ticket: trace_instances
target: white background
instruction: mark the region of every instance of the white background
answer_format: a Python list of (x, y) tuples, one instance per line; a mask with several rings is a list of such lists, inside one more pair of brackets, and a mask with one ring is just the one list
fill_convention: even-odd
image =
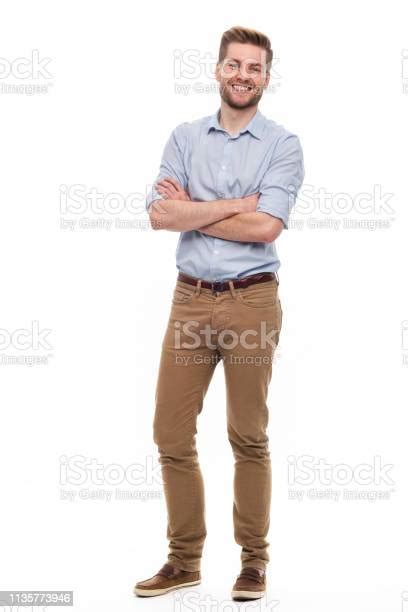
[[(164, 143), (176, 124), (213, 113), (219, 107), (218, 93), (180, 93), (178, 86), (214, 83), (207, 74), (178, 75), (175, 54), (203, 59), (216, 56), (222, 32), (235, 24), (255, 27), (270, 36), (275, 55), (273, 91), (265, 94), (259, 107), (264, 114), (299, 135), (303, 146), (308, 190), (333, 193), (326, 213), (317, 206), (292, 213), (304, 226), (288, 230), (277, 240), (284, 324), (270, 392), (270, 445), (273, 461), (273, 496), (267, 597), (256, 608), (292, 612), (399, 612), (408, 610), (401, 594), (408, 590), (406, 513), (408, 497), (407, 405), (408, 335), (402, 323), (408, 319), (406, 279), (407, 190), (406, 178), (408, 66), (403, 67), (403, 52), (408, 49), (407, 10), (403, 2), (305, 2), (145, 3), (72, 0), (68, 2), (3, 2), (1, 12), (0, 85), (43, 84), (44, 94), (1, 93), (1, 220), (0, 229), (2, 296), (0, 304), (1, 352), (1, 522), (0, 589), (74, 589), (75, 610), (235, 610), (248, 604), (232, 605), (229, 589), (240, 569), (240, 550), (232, 538), (232, 453), (226, 436), (225, 399), (222, 366), (217, 369), (199, 419), (198, 447), (206, 488), (207, 537), (202, 566), (202, 584), (191, 592), (193, 604), (187, 605), (187, 592), (146, 601), (132, 596), (132, 584), (157, 572), (167, 558), (165, 501), (158, 480), (156, 448), (152, 440), (154, 394), (162, 338), (169, 313), (176, 274), (174, 255), (178, 234), (142, 229), (83, 229), (79, 220), (136, 216), (92, 211), (69, 213), (61, 206), (60, 187), (78, 185), (123, 198), (136, 192), (142, 203), (147, 186), (155, 179)], [(114, 492), (109, 465), (127, 467), (138, 463), (142, 477), (137, 485), (121, 482), (120, 489), (159, 498), (146, 500), (79, 499), (80, 494)], [(317, 469), (310, 471), (312, 483), (290, 482), (289, 466), (307, 456), (326, 463), (331, 474), (327, 485), (319, 482)], [(16, 58), (31, 58), (34, 50), (49, 60), (47, 72), (24, 79), (3, 73)], [(390, 467), (392, 482), (356, 482), (358, 464), (373, 465), (375, 457)], [(365, 214), (355, 205), (357, 193), (373, 193), (375, 184), (390, 195), (386, 207), (377, 202)], [(48, 348), (18, 343), (16, 329), (31, 330), (37, 325), (47, 333)], [(71, 470), (75, 456), (101, 464), (105, 476), (98, 485), (90, 470)], [(42, 355), (44, 365), (6, 364), (5, 359), (10, 356)], [(311, 499), (315, 490), (338, 491), (339, 501)], [(374, 222), (375, 229), (345, 228), (343, 219)], [(354, 478), (347, 486), (339, 481), (336, 466), (343, 463)], [(341, 213), (337, 194), (344, 194), (352, 209)], [(316, 227), (316, 221), (340, 221), (338, 229)], [(360, 500), (344, 500), (345, 488), (356, 490)], [(387, 498), (370, 501), (362, 497), (382, 491)], [(304, 496), (302, 501), (289, 499), (293, 489)], [(68, 482), (64, 480), (63, 462), (69, 461)], [(63, 224), (68, 220), (77, 222), (71, 231)]]

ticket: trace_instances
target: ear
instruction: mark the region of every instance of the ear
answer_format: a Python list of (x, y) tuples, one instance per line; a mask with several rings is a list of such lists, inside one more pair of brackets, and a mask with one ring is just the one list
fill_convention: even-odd
[(218, 82), (222, 81), (221, 80), (221, 67), (219, 63), (220, 62), (217, 62), (215, 70), (215, 77)]
[(268, 70), (266, 74), (264, 86), (265, 89), (268, 85), (270, 80), (270, 71)]

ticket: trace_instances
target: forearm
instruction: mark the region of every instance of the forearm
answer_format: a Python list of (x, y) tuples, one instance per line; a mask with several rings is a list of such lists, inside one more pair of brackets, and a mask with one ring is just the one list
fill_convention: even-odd
[(194, 230), (217, 223), (241, 212), (242, 208), (240, 199), (219, 200), (204, 202), (165, 199), (154, 201), (149, 212), (151, 223), (153, 229), (164, 229), (174, 231), (187, 231)]
[(250, 212), (237, 214), (228, 218), (200, 228), (199, 231), (208, 235), (228, 240), (246, 242), (272, 242), (279, 234), (281, 230), (282, 222), (278, 219), (272, 217), (266, 213), (258, 212)]

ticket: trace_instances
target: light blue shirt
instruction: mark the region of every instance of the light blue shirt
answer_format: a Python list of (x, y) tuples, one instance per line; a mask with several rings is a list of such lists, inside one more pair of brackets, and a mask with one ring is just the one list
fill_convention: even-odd
[[(281, 219), (287, 230), (289, 214), (304, 177), (303, 154), (298, 137), (264, 116), (259, 109), (246, 126), (233, 136), (219, 125), (219, 108), (215, 114), (190, 122), (181, 123), (172, 132), (165, 146), (156, 182), (168, 176), (174, 177), (188, 192), (191, 200), (202, 201), (237, 198), (260, 192), (257, 210)], [(238, 278), (262, 272), (276, 272), (280, 266), (274, 241), (270, 243), (233, 241), (206, 235), (198, 230), (181, 232), (176, 251), (176, 265), (179, 270), (194, 277), (212, 281)], [(146, 199), (146, 209), (155, 200), (162, 198), (153, 185)]]

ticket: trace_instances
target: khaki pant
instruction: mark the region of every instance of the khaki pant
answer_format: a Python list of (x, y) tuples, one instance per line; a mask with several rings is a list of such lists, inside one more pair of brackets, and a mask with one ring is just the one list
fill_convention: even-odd
[(211, 289), (202, 288), (200, 281), (194, 286), (177, 279), (173, 295), (170, 315), (163, 343), (156, 392), (156, 406), (153, 426), (154, 440), (158, 447), (167, 509), (167, 537), (169, 544), (168, 562), (185, 571), (199, 571), (203, 546), (206, 535), (204, 489), (196, 448), (197, 418), (202, 410), (205, 395), (218, 361), (223, 363), (226, 387), (228, 435), (235, 462), (233, 503), (234, 538), (241, 548), (241, 567), (250, 566), (264, 569), (269, 560), (267, 536), (270, 524), (271, 470), (267, 431), (268, 419), (267, 393), (271, 377), (274, 349), (278, 343), (282, 320), (277, 280), (270, 280), (241, 289), (234, 288), (231, 281), (229, 291), (213, 293)]

